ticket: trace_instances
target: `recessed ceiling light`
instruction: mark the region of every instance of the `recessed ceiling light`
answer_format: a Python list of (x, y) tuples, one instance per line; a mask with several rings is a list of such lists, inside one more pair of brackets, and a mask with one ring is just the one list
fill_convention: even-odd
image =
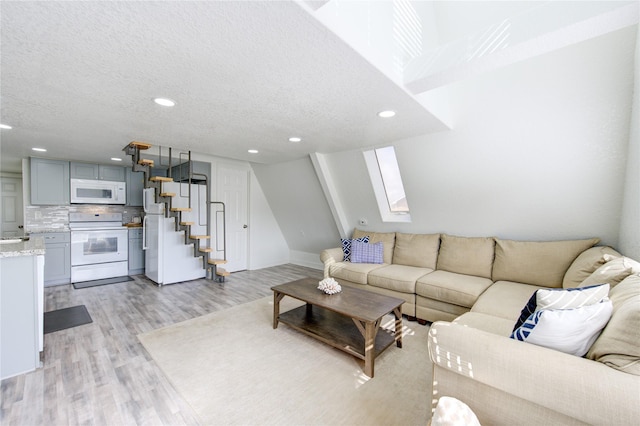
[(34, 151), (41, 152), (45, 152), (48, 150), (44, 148), (39, 148), (35, 147), (31, 149)]
[(11, 126), (4, 124), (0, 124), (0, 129), (12, 129), (12, 126)]
[(162, 106), (171, 107), (175, 106), (176, 102), (170, 99), (166, 98), (155, 98), (154, 101), (157, 104)]
[(120, 158), (112, 157), (111, 160), (113, 161), (117, 161), (119, 162), (123, 160)]
[(289, 140), (291, 142), (301, 142), (302, 139), (299, 137), (290, 137)]
[(384, 118), (388, 118), (392, 117), (396, 115), (396, 112), (391, 110), (386, 110), (388, 111), (382, 111), (378, 113), (378, 116)]
[(248, 152), (248, 153), (255, 154), (256, 154), (260, 151), (253, 149), (249, 149)]

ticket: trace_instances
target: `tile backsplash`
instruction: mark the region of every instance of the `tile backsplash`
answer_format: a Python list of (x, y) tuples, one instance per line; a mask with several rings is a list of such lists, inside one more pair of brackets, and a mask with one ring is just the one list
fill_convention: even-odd
[(138, 207), (115, 205), (72, 205), (68, 206), (25, 206), (25, 233), (31, 233), (55, 230), (65, 231), (68, 230), (70, 212), (95, 213), (123, 213), (123, 223), (128, 223), (133, 221), (133, 217), (143, 215), (143, 211), (142, 207)]

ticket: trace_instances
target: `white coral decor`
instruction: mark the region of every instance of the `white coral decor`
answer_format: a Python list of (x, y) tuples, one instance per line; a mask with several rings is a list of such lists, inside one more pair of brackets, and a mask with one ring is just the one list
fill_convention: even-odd
[(326, 278), (319, 282), (318, 290), (319, 289), (323, 291), (327, 294), (333, 294), (338, 293), (341, 291), (341, 287), (339, 283), (334, 279), (332, 278)]

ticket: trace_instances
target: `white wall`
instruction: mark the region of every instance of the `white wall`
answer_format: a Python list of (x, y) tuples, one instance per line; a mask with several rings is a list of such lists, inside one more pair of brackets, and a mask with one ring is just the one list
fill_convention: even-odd
[(339, 246), (340, 237), (334, 220), (309, 156), (298, 160), (290, 161), (271, 165), (257, 164), (252, 164), (253, 169), (263, 189), (268, 201), (286, 240), (292, 255), (291, 261), (308, 266), (309, 259), (318, 259), (318, 255), (322, 249)]
[(340, 195), (347, 217), (355, 227), (359, 217), (367, 217), (370, 230), (413, 232), (443, 232), (461, 235), (493, 235), (504, 238), (542, 240), (598, 236), (606, 244), (617, 245), (629, 132), (634, 44), (628, 33), (637, 29), (632, 27), (522, 62), (452, 85), (450, 89), (454, 130), (394, 143), (413, 219), (411, 224), (381, 223), (361, 153), (357, 151), (329, 155), (328, 159), (335, 180), (342, 183)]
[(625, 193), (619, 239), (619, 248), (622, 253), (637, 260), (640, 260), (640, 28), (637, 32), (636, 42), (634, 84), (631, 132), (629, 140), (626, 180), (625, 187)]

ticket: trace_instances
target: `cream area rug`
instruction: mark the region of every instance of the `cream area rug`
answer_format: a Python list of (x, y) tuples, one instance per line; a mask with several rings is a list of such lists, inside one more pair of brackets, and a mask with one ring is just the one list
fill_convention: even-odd
[[(262, 299), (139, 335), (140, 341), (178, 391), (198, 415), (202, 425), (425, 425), (430, 417), (432, 368), (427, 351), (428, 327), (403, 320), (403, 349), (392, 345), (375, 360), (375, 377), (371, 379), (364, 375), (362, 361), (280, 323), (277, 329), (272, 329), (273, 297)], [(281, 312), (302, 305), (299, 301), (286, 297), (281, 302)], [(383, 325), (390, 330), (393, 326), (392, 316), (387, 316)]]

